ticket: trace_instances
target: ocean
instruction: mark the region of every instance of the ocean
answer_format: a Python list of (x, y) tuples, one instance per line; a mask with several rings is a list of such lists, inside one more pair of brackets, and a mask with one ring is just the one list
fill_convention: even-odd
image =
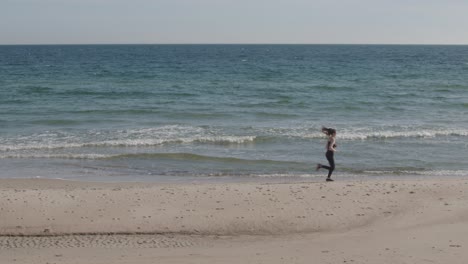
[(0, 178), (54, 178), (99, 181), (162, 181), (166, 182), (270, 180), (323, 180), (327, 174), (326, 170), (314, 171), (317, 163), (327, 163), (325, 156), (326, 137), (319, 131), (323, 125), (337, 129), (337, 143), (335, 179), (359, 179), (385, 177), (468, 177), (468, 46), (392, 45), (25, 45), (0, 46)]

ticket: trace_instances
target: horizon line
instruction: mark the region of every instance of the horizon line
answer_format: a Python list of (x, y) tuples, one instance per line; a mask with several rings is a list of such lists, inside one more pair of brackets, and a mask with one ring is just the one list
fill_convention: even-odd
[(62, 46), (70, 45), (68, 46), (77, 45), (369, 45), (373, 45), (377, 46), (380, 45), (384, 45), (391, 46), (389, 45), (400, 46), (405, 46), (403, 45), (412, 46), (467, 46), (468, 43), (464, 44), (448, 44), (415, 43), (20, 43), (4, 44), (0, 43), (0, 46), (57, 46), (64, 45)]

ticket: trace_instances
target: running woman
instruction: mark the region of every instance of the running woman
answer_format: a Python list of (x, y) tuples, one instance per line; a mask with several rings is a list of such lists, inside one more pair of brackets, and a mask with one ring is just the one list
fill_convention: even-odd
[(331, 178), (332, 172), (333, 172), (335, 168), (334, 153), (336, 150), (336, 130), (332, 128), (330, 128), (322, 127), (322, 132), (328, 136), (328, 142), (327, 140), (326, 151), (327, 149), (326, 155), (325, 155), (329, 163), (329, 166), (323, 165), (319, 163), (320, 164), (317, 164), (316, 170), (323, 168), (328, 170), (328, 176), (325, 181), (333, 181)]

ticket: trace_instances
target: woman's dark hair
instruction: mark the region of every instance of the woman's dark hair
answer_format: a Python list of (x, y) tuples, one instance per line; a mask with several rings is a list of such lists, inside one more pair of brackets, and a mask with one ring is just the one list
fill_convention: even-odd
[(337, 132), (336, 131), (336, 130), (332, 128), (330, 128), (322, 127), (322, 132), (329, 136)]

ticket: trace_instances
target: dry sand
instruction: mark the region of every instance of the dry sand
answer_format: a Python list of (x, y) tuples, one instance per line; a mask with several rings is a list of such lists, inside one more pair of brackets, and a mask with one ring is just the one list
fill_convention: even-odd
[(321, 183), (316, 182), (283, 184), (247, 183), (199, 184), (93, 183), (76, 182), (56, 180), (33, 179), (27, 180), (0, 180), (0, 263), (269, 263), (452, 263), (468, 263), (468, 179), (395, 180)]

